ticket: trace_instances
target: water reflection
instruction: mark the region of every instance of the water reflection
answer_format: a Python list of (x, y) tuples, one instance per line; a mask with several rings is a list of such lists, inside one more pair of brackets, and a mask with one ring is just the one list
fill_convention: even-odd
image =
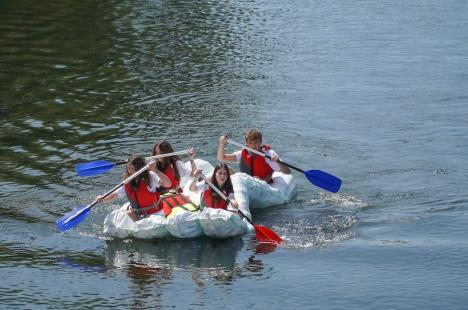
[(234, 265), (237, 252), (243, 247), (243, 241), (239, 238), (232, 238), (223, 240), (219, 240), (208, 238), (200, 238), (196, 239), (153, 240), (127, 239), (123, 240), (117, 239), (110, 240), (106, 242), (106, 257), (108, 265), (119, 268), (126, 265), (139, 263), (150, 267), (154, 266), (158, 267), (162, 266), (181, 267), (224, 267), (229, 268)]
[(271, 274), (272, 270), (267, 268), (259, 256), (276, 248), (267, 247), (259, 248), (259, 244), (253, 238), (246, 241), (239, 237), (220, 240), (206, 237), (197, 239), (151, 240), (128, 239), (124, 240), (116, 239), (105, 241), (104, 255), (94, 254), (81, 255), (71, 254), (58, 262), (61, 266), (80, 271), (80, 273), (100, 273), (104, 277), (113, 279), (129, 287), (119, 296), (126, 299), (128, 307), (138, 309), (149, 307), (162, 307), (168, 304), (168, 296), (172, 297), (184, 292), (191, 291), (202, 307), (208, 299), (207, 296), (212, 286), (226, 286), (241, 278), (262, 278), (267, 274)]
[(126, 274), (132, 283), (132, 289), (139, 293), (147, 284), (163, 286), (174, 281), (173, 273), (179, 270), (191, 273), (191, 279), (197, 287), (202, 288), (209, 283), (228, 284), (242, 277), (263, 277), (264, 264), (256, 254), (264, 254), (271, 251), (271, 247), (256, 248), (257, 242), (248, 243), (246, 247), (248, 251), (253, 253), (245, 261), (237, 262), (238, 254), (245, 246), (241, 237), (220, 240), (209, 238), (204, 238), (184, 240), (161, 240), (149, 241), (132, 239), (124, 240), (113, 240), (107, 241), (106, 251), (106, 264), (108, 269), (120, 269), (125, 270)]

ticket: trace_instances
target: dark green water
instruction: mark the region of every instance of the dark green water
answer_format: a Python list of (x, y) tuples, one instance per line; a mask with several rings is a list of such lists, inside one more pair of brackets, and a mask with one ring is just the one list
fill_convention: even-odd
[[(337, 309), (466, 309), (467, 246), (468, 108), (468, 4), (464, 1), (334, 1), (330, 2), (310, 1), (14, 1), (0, 1), (0, 239), (0, 309), (84, 308), (275, 309), (296, 308)], [(76, 229), (61, 234), (53, 222), (71, 209), (89, 202), (118, 183), (121, 172), (118, 168), (94, 178), (79, 178), (74, 171), (76, 163), (104, 159), (119, 162), (132, 153), (149, 154), (154, 141), (166, 138), (180, 151), (194, 145), (200, 158), (215, 163), (218, 135), (229, 132), (239, 141), (245, 128), (257, 127), (282, 158), (302, 168), (323, 170), (343, 178), (343, 188), (337, 196), (322, 192), (297, 173), (298, 196), (292, 203), (253, 214), (256, 222), (276, 230), (287, 242), (273, 251), (259, 248), (252, 235), (224, 240), (120, 240), (107, 238), (102, 232), (103, 218), (117, 205), (100, 205)]]

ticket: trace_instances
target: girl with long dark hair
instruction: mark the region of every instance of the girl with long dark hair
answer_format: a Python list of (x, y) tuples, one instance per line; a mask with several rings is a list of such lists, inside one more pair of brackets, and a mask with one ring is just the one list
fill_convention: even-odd
[[(188, 155), (190, 159), (191, 170), (184, 164), (179, 156), (175, 155), (168, 157), (159, 158), (156, 163), (157, 164), (152, 166), (152, 169), (157, 169), (161, 171), (168, 177), (171, 182), (170, 186), (164, 186), (160, 189), (162, 193), (168, 192), (168, 191), (173, 189), (179, 192), (183, 192), (180, 186), (180, 178), (193, 176), (196, 169), (194, 161), (195, 151), (193, 147), (188, 151)], [(166, 140), (161, 140), (154, 145), (152, 154), (153, 156), (171, 153), (174, 153), (174, 150), (170, 143)]]
[[(228, 206), (225, 200), (220, 197), (207, 183), (203, 181), (197, 183), (197, 180), (201, 174), (201, 170), (197, 170), (194, 178), (190, 186), (190, 190), (194, 192), (198, 191), (202, 192), (201, 206), (205, 207), (214, 208), (218, 208), (227, 210)], [(230, 169), (225, 163), (221, 163), (215, 166), (212, 176), (207, 179), (226, 196), (231, 201), (231, 206), (237, 209), (238, 205), (234, 198), (234, 192), (233, 187), (230, 176)]]

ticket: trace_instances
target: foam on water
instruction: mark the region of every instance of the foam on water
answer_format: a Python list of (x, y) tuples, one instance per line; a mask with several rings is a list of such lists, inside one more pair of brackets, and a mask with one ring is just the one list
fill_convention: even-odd
[(313, 247), (326, 247), (335, 245), (354, 236), (354, 232), (350, 231), (351, 227), (359, 221), (354, 215), (335, 215), (324, 218), (322, 222), (318, 224), (314, 224), (302, 219), (300, 219), (294, 222), (290, 222), (280, 227), (274, 227), (285, 241), (284, 247), (291, 249), (305, 249)]
[(309, 201), (314, 205), (318, 204), (337, 205), (346, 208), (355, 208), (357, 209), (369, 207), (368, 203), (364, 202), (359, 198), (341, 193), (333, 194), (323, 192), (319, 192), (316, 197), (313, 198)]

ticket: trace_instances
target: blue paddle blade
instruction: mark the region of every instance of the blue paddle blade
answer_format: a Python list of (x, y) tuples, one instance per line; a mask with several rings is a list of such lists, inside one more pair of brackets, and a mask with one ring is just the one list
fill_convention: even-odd
[(332, 175), (322, 171), (318, 170), (307, 170), (309, 171), (304, 171), (304, 173), (306, 177), (310, 182), (319, 187), (326, 190), (331, 192), (336, 193), (338, 192), (340, 188), (342, 183), (341, 179), (338, 178)]
[(72, 210), (61, 218), (56, 221), (56, 225), (60, 230), (65, 231), (77, 225), (85, 219), (89, 213), (92, 207), (91, 205), (87, 206), (81, 206)]
[(91, 176), (100, 174), (108, 171), (113, 168), (115, 164), (105, 160), (98, 160), (100, 161), (96, 161), (87, 163), (81, 163), (76, 165), (76, 173), (80, 176)]

